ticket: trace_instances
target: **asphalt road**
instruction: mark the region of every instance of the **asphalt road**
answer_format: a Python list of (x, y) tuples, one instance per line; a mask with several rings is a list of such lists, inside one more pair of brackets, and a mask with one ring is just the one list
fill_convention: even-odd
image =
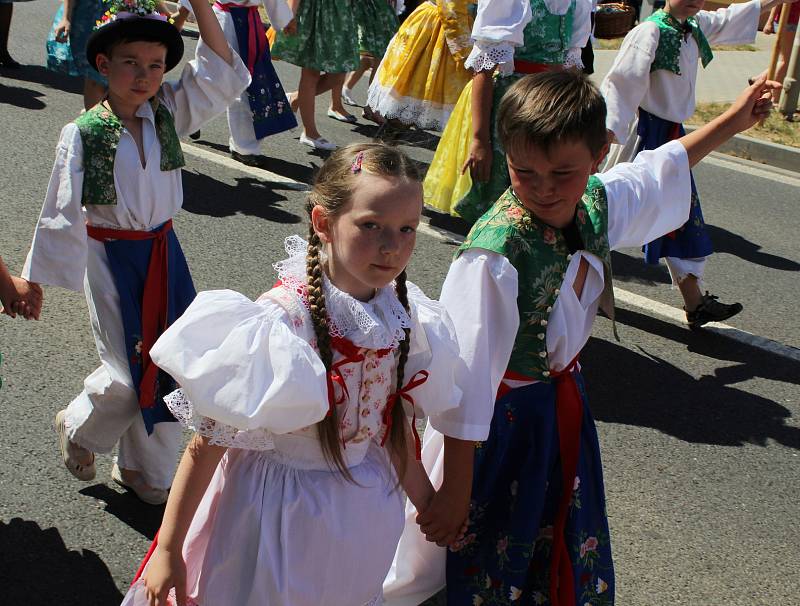
[[(608, 322), (600, 319), (582, 358), (602, 444), (617, 571), (618, 604), (781, 605), (796, 603), (800, 590), (800, 550), (796, 537), (800, 483), (800, 362), (714, 334), (689, 332), (682, 325), (636, 307), (622, 305), (618, 312), (622, 343), (613, 341)], [(0, 604), (11, 606), (69, 605), (104, 606), (118, 603), (159, 524), (162, 509), (142, 505), (109, 482), (111, 457), (98, 457), (98, 480), (81, 485), (63, 469), (50, 425), (53, 415), (81, 389), (83, 378), (98, 365), (82, 295), (48, 287), (42, 322), (0, 321), (3, 387), (0, 391)], [(788, 346), (800, 347), (797, 294), (800, 255), (794, 230), (800, 222), (800, 184), (782, 174), (746, 164), (714, 161), (698, 167), (696, 178), (718, 253), (709, 264), (708, 286), (724, 300), (742, 300), (746, 310), (729, 324)], [(306, 232), (302, 208), (303, 194), (285, 185), (265, 182), (249, 173), (191, 155), (184, 173), (185, 206), (174, 222), (199, 289), (229, 287), (255, 297), (275, 281), (271, 263), (281, 258), (283, 237)], [(0, 71), (0, 252), (13, 271), (20, 271), (45, 192), (59, 130), (81, 110), (80, 83), (54, 76), (44, 69), (44, 40), (57, 6), (53, 0), (16, 4), (10, 50), (27, 67), (16, 73)], [(633, 249), (615, 256), (616, 285), (661, 303), (679, 306), (664, 269), (644, 267)], [(422, 232), (409, 274), (430, 296), (437, 296), (454, 246), (443, 239)], [(296, 143), (297, 133), (285, 133), (266, 141), (271, 171), (306, 183), (323, 159)], [(365, 124), (353, 127), (326, 119), (322, 101), (318, 124), (328, 138), (344, 143), (374, 135), (374, 128)], [(197, 148), (225, 157), (228, 128), (222, 116), (204, 129)], [(419, 162), (429, 163), (437, 138), (433, 134), (415, 133), (398, 142)], [(295, 85), (300, 72), (292, 66), (277, 64), (287, 89)]]

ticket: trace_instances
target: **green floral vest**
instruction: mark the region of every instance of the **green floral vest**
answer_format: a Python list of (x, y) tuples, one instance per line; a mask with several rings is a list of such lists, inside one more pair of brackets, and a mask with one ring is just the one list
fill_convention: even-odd
[[(680, 75), (679, 60), (681, 46), (684, 39), (683, 24), (670, 14), (662, 10), (658, 10), (645, 20), (655, 22), (659, 29), (659, 40), (655, 58), (651, 66), (650, 72), (664, 69)], [(701, 61), (704, 69), (713, 58), (713, 54), (706, 38), (694, 18), (690, 17), (685, 21), (691, 28), (691, 33), (698, 45)]]
[[(113, 205), (117, 203), (117, 197), (114, 180), (114, 165), (116, 153), (123, 127), (122, 123), (116, 115), (101, 103), (87, 111), (75, 120), (82, 139), (84, 176), (82, 194), (82, 205)], [(160, 167), (162, 171), (176, 170), (184, 166), (185, 161), (172, 114), (154, 97), (151, 101), (155, 117), (156, 134), (161, 147)]]
[(555, 15), (550, 12), (543, 0), (531, 0), (532, 20), (524, 29), (523, 36), (523, 47), (515, 49), (514, 56), (519, 59), (532, 62), (551, 64), (561, 64), (565, 61), (572, 35), (572, 27), (576, 2), (572, 1), (568, 10), (564, 15)]
[[(518, 272), (518, 292), (517, 301), (520, 323), (508, 367), (512, 371), (546, 382), (550, 381), (549, 363), (546, 342), (546, 327), (569, 263), (572, 257), (561, 230), (546, 224), (525, 208), (510, 188), (476, 223), (455, 255), (472, 248), (486, 249), (505, 256)], [(605, 270), (605, 284), (599, 307), (614, 321), (614, 303), (609, 243), (607, 234), (608, 210), (605, 188), (599, 178), (592, 176), (576, 209), (576, 224), (583, 240), (584, 250), (602, 259)], [(614, 336), (618, 337), (614, 326)]]

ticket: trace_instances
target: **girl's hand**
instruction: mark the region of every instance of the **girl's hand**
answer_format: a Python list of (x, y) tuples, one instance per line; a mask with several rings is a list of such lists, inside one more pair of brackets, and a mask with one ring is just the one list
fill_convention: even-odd
[(768, 21), (765, 25), (762, 31), (765, 35), (770, 35), (774, 34), (774, 28), (773, 23), (772, 21)]
[(175, 588), (177, 606), (186, 606), (186, 567), (180, 552), (174, 554), (163, 549), (158, 545), (148, 565), (143, 579), (149, 606), (167, 606), (170, 589)]
[(11, 284), (14, 288), (8, 297), (4, 297), (2, 312), (14, 318), (18, 314), (22, 316), (27, 320), (33, 319), (38, 320), (41, 312), (43, 296), (41, 287), (37, 283), (33, 283), (19, 277), (11, 277)]
[(294, 18), (283, 28), (283, 33), (289, 35), (295, 35), (297, 32), (297, 28), (296, 19)]
[(780, 90), (781, 84), (777, 82), (767, 80), (766, 74), (761, 73), (749, 87), (742, 92), (738, 98), (721, 117), (738, 133), (748, 129), (758, 123), (762, 123), (770, 113), (773, 107), (772, 97), (774, 91)]
[(63, 16), (61, 20), (56, 27), (55, 34), (55, 40), (62, 43), (68, 41), (70, 32), (71, 26), (70, 20)]
[(474, 138), (472, 141), (468, 157), (461, 169), (461, 174), (464, 174), (468, 169), (473, 180), (479, 182), (488, 182), (491, 172), (493, 154), (490, 141)]

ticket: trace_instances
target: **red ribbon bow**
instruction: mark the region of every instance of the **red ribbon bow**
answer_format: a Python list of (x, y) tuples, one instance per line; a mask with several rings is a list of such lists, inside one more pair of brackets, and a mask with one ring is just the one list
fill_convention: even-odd
[(409, 392), (427, 381), (430, 373), (426, 370), (421, 370), (415, 374), (405, 386), (393, 393), (389, 395), (383, 415), (383, 423), (387, 427), (380, 445), (384, 446), (389, 436), (392, 425), (392, 412), (394, 407), (400, 399), (404, 399), (411, 404), (413, 417), (411, 426), (415, 442), (415, 452), (417, 460), (421, 460), (421, 441), (416, 428), (416, 411), (414, 399)]

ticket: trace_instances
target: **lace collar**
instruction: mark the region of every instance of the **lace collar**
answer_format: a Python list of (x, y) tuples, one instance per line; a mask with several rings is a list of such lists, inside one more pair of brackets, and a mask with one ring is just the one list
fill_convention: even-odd
[[(375, 296), (368, 302), (361, 301), (335, 287), (324, 275), (323, 284), (331, 336), (348, 338), (357, 346), (372, 349), (394, 349), (405, 336), (405, 329), (411, 327), (411, 319), (397, 297), (393, 283), (378, 290)], [(273, 264), (282, 284), (297, 295), (307, 310), (308, 303), (304, 295), (307, 283), (306, 260), (307, 242), (299, 236), (295, 235), (285, 239), (285, 246), (288, 258)]]

